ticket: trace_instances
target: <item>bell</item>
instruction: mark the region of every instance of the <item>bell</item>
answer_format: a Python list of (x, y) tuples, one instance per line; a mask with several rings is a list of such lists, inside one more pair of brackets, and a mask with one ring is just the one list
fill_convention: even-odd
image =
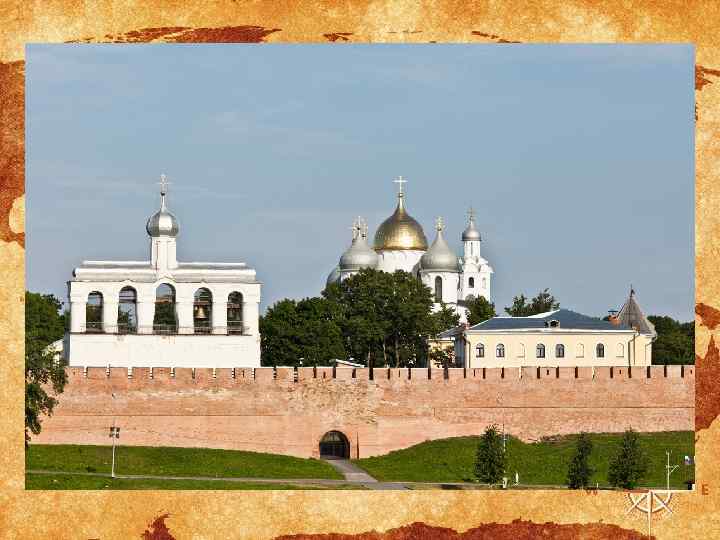
[(196, 318), (199, 319), (207, 319), (207, 314), (205, 309), (204, 306), (200, 305), (197, 309)]

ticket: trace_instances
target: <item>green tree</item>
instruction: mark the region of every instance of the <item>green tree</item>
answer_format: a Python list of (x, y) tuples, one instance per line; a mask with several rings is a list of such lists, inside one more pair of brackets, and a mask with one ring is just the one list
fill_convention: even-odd
[(370, 367), (379, 361), (384, 365), (404, 366), (409, 365), (422, 366), (428, 364), (428, 339), (457, 324), (457, 317), (444, 307), (436, 314), (432, 313), (433, 299), (431, 290), (407, 272), (397, 271), (392, 274), (371, 269), (364, 269), (339, 283), (328, 286), (322, 295), (336, 305), (336, 313), (340, 314), (341, 324), (346, 341), (346, 348), (354, 357), (364, 359)]
[(478, 480), (484, 483), (495, 484), (499, 482), (502, 478), (505, 470), (505, 455), (502, 445), (502, 439), (496, 425), (491, 425), (486, 429), (484, 433), (480, 438), (476, 454), (475, 467), (475, 475)]
[(454, 349), (452, 346), (441, 346), (432, 347), (429, 352), (429, 357), (434, 365), (444, 368), (451, 366), (455, 360)]
[(512, 316), (529, 316), (554, 310), (559, 308), (560, 304), (550, 293), (548, 287), (540, 292), (528, 302), (527, 297), (523, 294), (514, 297), (512, 306), (505, 308), (506, 313)]
[(63, 304), (52, 295), (45, 295), (25, 291), (25, 438), (26, 446), (30, 439), (30, 433), (39, 434), (41, 430), (41, 416), (51, 414), (58, 400), (48, 393), (52, 388), (52, 393), (56, 395), (63, 391), (67, 379), (63, 363), (55, 361), (55, 353), (47, 349), (49, 345), (63, 337), (65, 330), (65, 317), (59, 313)]
[(629, 429), (624, 432), (618, 451), (609, 464), (608, 477), (609, 483), (613, 486), (628, 489), (633, 489), (644, 476), (648, 468), (647, 457), (641, 447), (638, 433), (631, 429)]
[(695, 364), (695, 341), (694, 322), (681, 323), (676, 320), (666, 316), (651, 316), (647, 317), (655, 327), (657, 338), (653, 343), (652, 350), (653, 364)]
[(590, 479), (594, 471), (589, 462), (590, 456), (592, 452), (592, 442), (587, 433), (583, 432), (577, 437), (575, 452), (568, 468), (567, 479), (569, 489), (574, 489), (587, 488), (590, 484)]
[(342, 333), (333, 310), (335, 306), (327, 299), (315, 297), (298, 301), (287, 299), (282, 300), (270, 307), (265, 315), (260, 318), (261, 346), (261, 359), (262, 365), (270, 366), (275, 365), (298, 366), (302, 360), (303, 365), (326, 365), (333, 359), (346, 357)]
[(468, 310), (467, 320), (470, 326), (478, 324), (496, 316), (495, 304), (490, 302), (483, 296), (478, 296), (465, 301), (465, 306)]

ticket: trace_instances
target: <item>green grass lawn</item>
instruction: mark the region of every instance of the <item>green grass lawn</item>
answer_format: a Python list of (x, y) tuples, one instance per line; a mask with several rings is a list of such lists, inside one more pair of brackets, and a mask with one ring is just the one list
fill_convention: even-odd
[[(478, 437), (458, 437), (427, 442), (381, 456), (352, 461), (380, 481), (453, 482), (472, 481)], [(574, 452), (575, 436), (567, 436), (536, 443), (524, 443), (514, 437), (507, 437), (507, 476), (512, 481), (518, 471), (521, 484), (562, 485), (566, 483), (567, 466)], [(639, 487), (664, 487), (666, 483), (666, 450), (671, 450), (671, 465), (680, 464), (671, 475), (671, 488), (686, 489), (685, 480), (694, 478), (694, 467), (682, 464), (685, 455), (694, 455), (694, 432), (640, 433), (641, 444), (649, 459), (649, 466), (646, 476)], [(594, 445), (590, 463), (596, 470), (591, 482), (608, 487), (607, 477), (608, 464), (618, 447), (622, 434), (590, 434)]]
[(360, 486), (347, 485), (319, 486), (284, 484), (274, 484), (254, 482), (235, 482), (219, 480), (215, 481), (205, 480), (171, 480), (149, 479), (112, 479), (108, 477), (76, 476), (64, 474), (51, 475), (30, 473), (26, 475), (25, 487), (29, 490), (101, 490), (105, 489), (120, 490), (298, 490), (305, 489), (309, 490), (330, 489), (365, 489)]
[[(341, 475), (331, 466), (321, 460), (252, 452), (199, 448), (117, 446), (115, 474), (145, 474), (150, 475), (273, 478), (343, 479)], [(31, 444), (25, 455), (26, 470), (33, 469), (66, 472), (87, 472), (110, 473), (112, 455), (110, 446), (72, 445), (41, 445)]]

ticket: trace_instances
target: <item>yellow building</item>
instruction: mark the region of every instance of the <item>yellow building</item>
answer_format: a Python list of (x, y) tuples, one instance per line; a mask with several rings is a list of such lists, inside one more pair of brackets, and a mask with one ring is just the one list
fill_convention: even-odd
[(471, 327), (459, 327), (442, 334), (442, 338), (454, 337), (456, 365), (469, 368), (490, 367), (547, 366), (646, 366), (652, 364), (652, 343), (656, 337), (655, 329), (640, 308), (632, 290), (629, 297), (618, 314), (607, 321), (591, 317), (565, 309), (560, 309), (526, 317), (495, 317)]

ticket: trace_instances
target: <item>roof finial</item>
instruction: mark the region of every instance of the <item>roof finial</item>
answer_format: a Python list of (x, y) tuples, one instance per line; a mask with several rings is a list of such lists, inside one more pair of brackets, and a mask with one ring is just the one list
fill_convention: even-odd
[(160, 174), (160, 181), (158, 184), (160, 185), (161, 205), (161, 210), (166, 210), (165, 197), (167, 193), (169, 183), (167, 180), (167, 176), (164, 174)]
[(631, 297), (634, 296), (635, 292), (633, 287), (631, 283), (630, 291), (630, 295)]
[(442, 232), (444, 229), (444, 225), (443, 220), (441, 216), (439, 216), (436, 220), (436, 229), (438, 232)]
[(399, 185), (398, 198), (402, 198), (404, 195), (403, 184), (408, 182), (404, 180), (402, 176), (398, 176), (393, 182), (398, 184)]
[(467, 213), (469, 222), (474, 224), (475, 216), (475, 212), (471, 205)]
[(359, 237), (361, 230), (361, 218), (358, 216), (353, 222), (353, 224), (351, 228), (352, 232), (352, 240), (354, 241)]

